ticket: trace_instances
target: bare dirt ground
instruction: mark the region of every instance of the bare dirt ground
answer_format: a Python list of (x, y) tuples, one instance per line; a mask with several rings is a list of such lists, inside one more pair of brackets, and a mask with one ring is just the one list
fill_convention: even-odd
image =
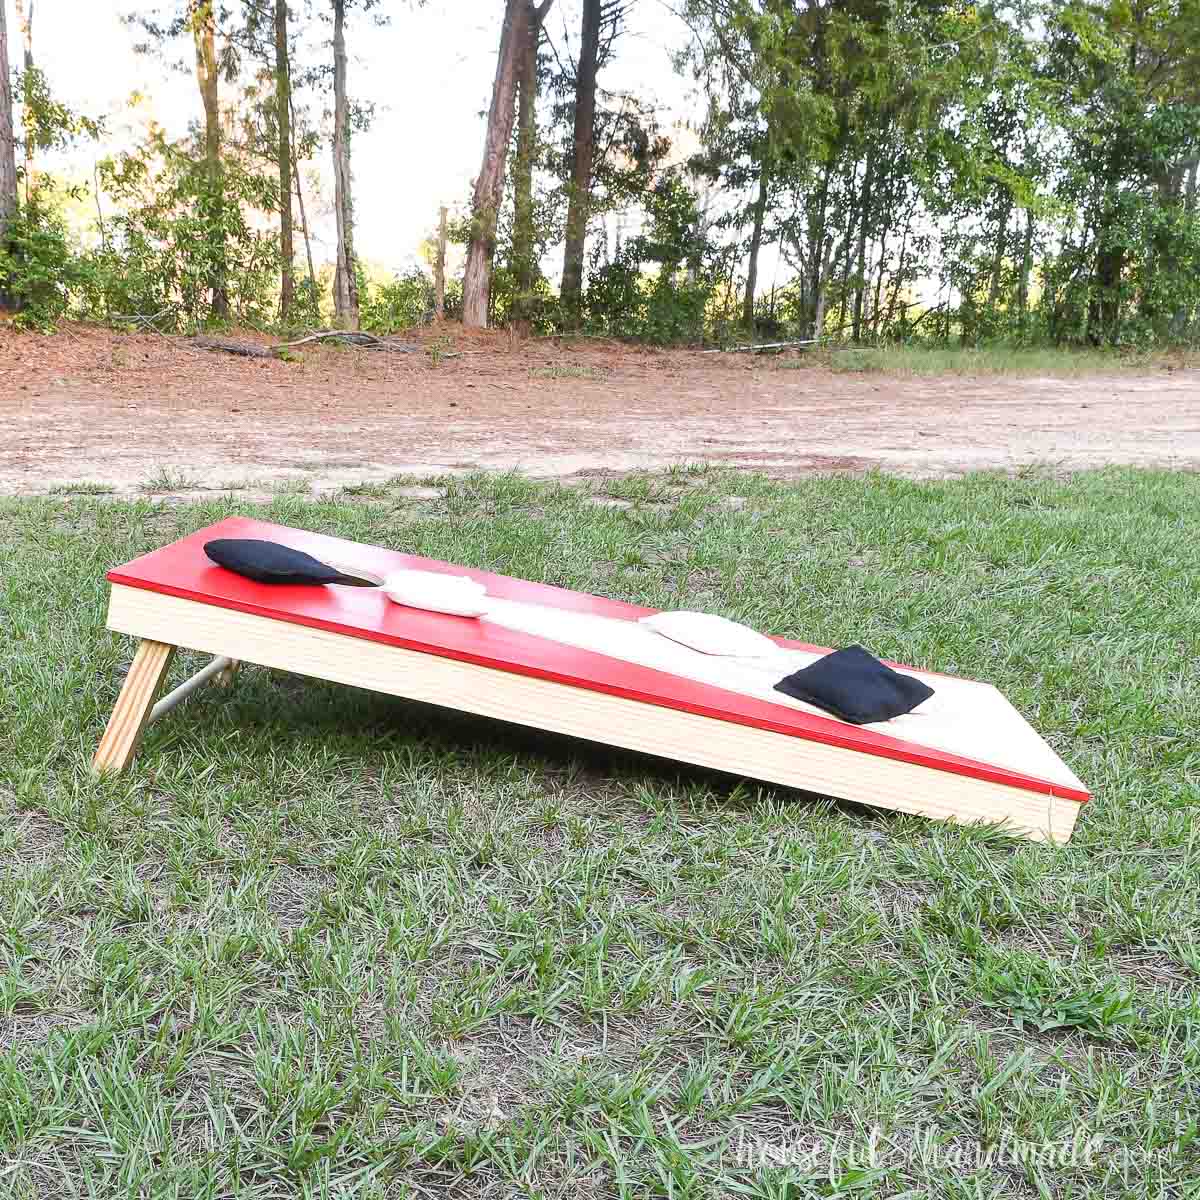
[(1200, 371), (1166, 367), (1149, 373), (1060, 378), (964, 377), (917, 378), (843, 373), (765, 357), (643, 350), (602, 342), (513, 341), (505, 334), (448, 333), (458, 358), (306, 346), (297, 362), (237, 358), (194, 348), (182, 339), (74, 328), (49, 337), (0, 330), (0, 493), (40, 493), (67, 482), (92, 481), (120, 492), (247, 488), (302, 482), (319, 491), (411, 474), (428, 475), (482, 469), (515, 469), (544, 478), (704, 461), (787, 476), (813, 471), (883, 470), (914, 476), (945, 476), (983, 468), (1014, 470), (1037, 464), (1067, 470), (1117, 463), (1200, 469)]

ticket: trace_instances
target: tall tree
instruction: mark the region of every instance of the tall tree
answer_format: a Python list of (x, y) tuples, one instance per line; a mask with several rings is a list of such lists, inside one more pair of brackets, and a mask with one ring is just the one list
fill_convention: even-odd
[(747, 275), (743, 302), (742, 323), (747, 331), (753, 331), (758, 275), (758, 262), (762, 244), (764, 222), (767, 206), (770, 168), (764, 153), (759, 169), (758, 191), (753, 210), (753, 218), (747, 267)]
[(5, 5), (0, 2), (0, 244), (5, 239), (9, 225), (16, 215), (18, 204), (13, 117), (7, 44)]
[(25, 176), (25, 189), (26, 205), (30, 200), (33, 184), (34, 138), (29, 132), (30, 118), (29, 112), (33, 97), (33, 89), (35, 85), (32, 34), (34, 10), (34, 0), (15, 0), (17, 17), (23, 40), (23, 101), (25, 109), (23, 119), (26, 126), (26, 135), (24, 139)]
[(447, 206), (441, 205), (439, 211), (439, 218), (434, 269), (435, 297), (434, 319), (439, 322), (444, 318), (445, 296), (445, 276), (447, 237)]
[(204, 112), (204, 146), (207, 182), (205, 201), (207, 233), (210, 243), (211, 266), (209, 278), (212, 316), (223, 320), (229, 317), (229, 302), (227, 286), (227, 268), (224, 247), (226, 241), (223, 168), (221, 154), (221, 131), (218, 88), (219, 70), (216, 48), (216, 17), (212, 0), (189, 0), (189, 21), (195, 50), (196, 74)]
[(502, 197), (507, 156), (513, 128), (518, 61), (526, 40), (526, 28), (531, 9), (527, 0), (507, 0), (486, 131), (482, 163), (474, 188), (471, 231), (463, 282), (463, 324), (468, 327), (485, 328), (488, 324), (492, 264), (499, 208)]
[(334, 119), (333, 152), (337, 233), (337, 259), (335, 271), (334, 296), (335, 312), (339, 326), (357, 330), (359, 323), (359, 301), (353, 243), (353, 210), (350, 162), (350, 110), (346, 88), (347, 62), (344, 29), (346, 0), (333, 0), (334, 20), (333, 48), (334, 64)]
[(513, 186), (514, 200), (512, 255), (516, 292), (514, 300), (514, 322), (526, 332), (532, 320), (537, 270), (533, 191), (533, 174), (537, 148), (536, 108), (538, 92), (538, 52), (543, 24), (553, 0), (544, 0), (539, 6), (529, 0), (525, 36), (518, 65), (518, 127)]
[(294, 263), (292, 195), (291, 100), (291, 81), (288, 30), (288, 0), (275, 0), (274, 15), (275, 55), (275, 84), (280, 210), (281, 291), (280, 296), (280, 317), (286, 322), (294, 299)]
[[(17, 157), (12, 130), (12, 90), (8, 84), (8, 34), (5, 24), (5, 5), (0, 3), (0, 245), (4, 244), (13, 217), (17, 215)], [(0, 280), (0, 302), (8, 300), (4, 281)]]
[(34, 0), (15, 0), (15, 7), (23, 41), (23, 69), (27, 71), (32, 70), (34, 66), (32, 50), (32, 30), (34, 11)]
[(573, 152), (565, 238), (561, 299), (568, 322), (577, 328), (581, 317), (584, 260), (594, 157), (596, 95), (603, 0), (583, 0), (583, 10), (580, 55), (576, 76)]

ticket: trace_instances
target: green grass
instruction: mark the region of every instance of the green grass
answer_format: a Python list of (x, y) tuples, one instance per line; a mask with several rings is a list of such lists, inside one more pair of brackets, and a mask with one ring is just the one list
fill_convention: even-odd
[(360, 483), (344, 485), (341, 490), (342, 495), (355, 498), (378, 499), (386, 499), (391, 493), (390, 485), (386, 482), (375, 482), (365, 481)]
[(47, 489), (49, 494), (56, 495), (106, 495), (116, 493), (115, 486), (97, 482), (82, 481), (78, 482), (54, 485)]
[(907, 376), (984, 375), (1068, 377), (1200, 367), (1200, 355), (1186, 351), (1151, 351), (989, 346), (963, 348), (897, 344), (884, 346), (810, 350), (776, 360), (779, 369), (800, 369), (817, 366), (843, 373), (878, 373)]
[[(1, 501), (0, 656), (0, 1195), (7, 1197), (812, 1197), (1184, 1197), (1196, 1194), (1200, 1089), (1200, 478), (1115, 470), (1061, 480), (980, 476), (949, 482), (830, 478), (787, 483), (685, 470), (615, 483), (631, 507), (596, 509), (584, 489), (504, 478), (448, 478), (437, 509), (280, 495), (259, 509), (224, 496), (176, 506), (72, 497)], [(831, 645), (860, 640), (881, 655), (994, 680), (1097, 792), (1069, 846), (1057, 849), (816, 798), (251, 667), (151, 728), (134, 771), (97, 783), (86, 768), (131, 654), (129, 640), (103, 631), (106, 568), (235, 511), (659, 606), (702, 608)], [(1028, 1151), (1086, 1143), (1066, 1165)], [(171, 682), (200, 661), (183, 654)]]

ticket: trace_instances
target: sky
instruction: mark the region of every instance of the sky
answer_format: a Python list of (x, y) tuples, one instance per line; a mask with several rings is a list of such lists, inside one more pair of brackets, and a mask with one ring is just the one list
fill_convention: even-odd
[[(465, 202), (481, 157), (485, 119), (495, 67), (504, 0), (429, 0), (425, 8), (413, 8), (404, 0), (381, 0), (390, 22), (381, 27), (360, 13), (348, 21), (349, 89), (354, 98), (375, 104), (372, 128), (354, 138), (353, 161), (357, 253), (369, 262), (399, 270), (412, 263), (421, 240), (435, 227), (439, 205)], [(90, 180), (93, 161), (133, 134), (127, 99), (136, 90), (148, 97), (145, 107), (171, 136), (181, 136), (200, 110), (194, 76), (171, 68), (188, 48), (181, 46), (160, 57), (135, 54), (136, 33), (120, 19), (140, 0), (34, 0), (34, 57), (57, 97), (89, 116), (108, 116), (109, 138), (71, 151), (70, 169)], [(691, 83), (675, 74), (670, 57), (686, 43), (687, 31), (662, 0), (643, 0), (633, 8), (633, 22), (600, 84), (612, 90), (632, 90), (655, 103), (664, 126), (696, 116), (700, 108)], [(572, 47), (578, 42), (579, 0), (555, 0), (546, 25), (561, 53), (569, 28)], [(332, 258), (332, 225), (327, 195), (308, 197), (320, 260)], [(13, 0), (0, 0), (7, 5), (10, 54), (15, 69), (21, 58)], [(317, 164), (326, 193), (331, 175), (326, 145)]]

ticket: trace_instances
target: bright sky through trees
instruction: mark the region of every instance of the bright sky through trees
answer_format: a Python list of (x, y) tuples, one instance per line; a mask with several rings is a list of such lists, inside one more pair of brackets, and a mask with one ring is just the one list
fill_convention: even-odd
[[(420, 10), (389, 0), (390, 22), (381, 28), (357, 12), (348, 32), (354, 99), (377, 106), (373, 126), (355, 139), (354, 165), (358, 253), (367, 260), (398, 268), (413, 258), (422, 235), (435, 227), (439, 203), (458, 204), (466, 201), (478, 160), (503, 8), (492, 0), (439, 0)], [(72, 171), (90, 180), (92, 159), (112, 151), (114, 141), (151, 118), (160, 122), (172, 138), (181, 136), (196, 118), (195, 81), (171, 59), (140, 56), (133, 50), (139, 34), (121, 22), (130, 0), (37, 0), (34, 34), (39, 63), (60, 98), (76, 109), (107, 116), (110, 134), (102, 148), (87, 142), (67, 155)], [(670, 56), (682, 46), (688, 32), (663, 4), (640, 4), (618, 54), (606, 72), (605, 87), (653, 96), (665, 122), (699, 113), (701, 104), (689, 102), (690, 85), (673, 72)], [(323, 192), (313, 217), (321, 258), (333, 260), (333, 239), (328, 152), (323, 145), (314, 164), (321, 170)], [(577, 42), (579, 0), (560, 0), (547, 24), (547, 33), (562, 52), (565, 27)], [(127, 101), (133, 91), (144, 93), (146, 100), (131, 114)], [(10, 30), (16, 27), (12, 0), (8, 3)]]

